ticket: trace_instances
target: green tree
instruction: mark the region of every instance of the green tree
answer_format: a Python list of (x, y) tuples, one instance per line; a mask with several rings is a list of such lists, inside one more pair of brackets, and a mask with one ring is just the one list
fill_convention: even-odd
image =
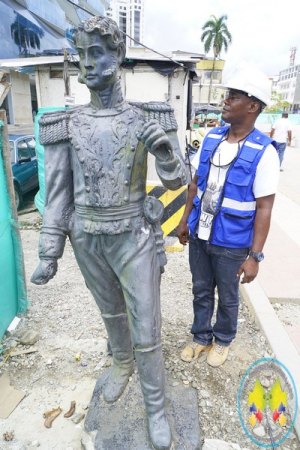
[(201, 42), (204, 43), (204, 47), (205, 53), (208, 53), (212, 47), (214, 56), (213, 63), (212, 74), (211, 74), (209, 90), (208, 104), (210, 104), (211, 96), (213, 74), (214, 72), (216, 59), (219, 57), (223, 47), (227, 53), (228, 47), (232, 40), (232, 37), (226, 25), (227, 15), (222, 15), (218, 20), (215, 15), (211, 15), (209, 20), (204, 24), (202, 28), (203, 32), (201, 36)]
[(281, 112), (290, 108), (290, 103), (284, 100), (282, 94), (275, 91), (272, 91), (271, 100), (271, 104), (270, 106), (265, 108), (263, 112), (270, 113), (276, 113), (280, 111)]

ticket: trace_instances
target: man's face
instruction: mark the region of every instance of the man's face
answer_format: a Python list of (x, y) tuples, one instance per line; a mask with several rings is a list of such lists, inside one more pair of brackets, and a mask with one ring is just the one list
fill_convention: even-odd
[(76, 44), (80, 60), (81, 78), (88, 88), (93, 90), (100, 91), (115, 83), (117, 76), (118, 68), (120, 63), (120, 59), (118, 50), (113, 50), (109, 49), (105, 40), (99, 34), (82, 32), (77, 35)]
[(232, 124), (239, 123), (243, 123), (245, 118), (247, 117), (251, 101), (251, 99), (245, 95), (233, 89), (230, 89), (228, 95), (224, 100), (224, 104), (222, 112), (222, 119), (226, 122)]

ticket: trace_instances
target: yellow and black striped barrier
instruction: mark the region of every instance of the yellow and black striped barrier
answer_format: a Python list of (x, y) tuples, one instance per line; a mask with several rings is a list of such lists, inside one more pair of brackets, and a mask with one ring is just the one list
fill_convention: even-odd
[[(175, 191), (171, 191), (160, 185), (147, 183), (147, 194), (159, 199), (164, 204), (164, 213), (161, 221), (161, 225), (166, 243), (165, 247), (167, 251), (182, 251), (183, 247), (176, 237), (176, 229), (182, 216), (186, 202), (187, 190), (187, 186), (182, 187)], [(168, 238), (174, 238), (172, 239), (166, 239)]]

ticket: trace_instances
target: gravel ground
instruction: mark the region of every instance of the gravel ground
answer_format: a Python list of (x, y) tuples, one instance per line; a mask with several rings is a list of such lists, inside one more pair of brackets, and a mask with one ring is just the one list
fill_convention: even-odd
[[(70, 244), (67, 244), (64, 256), (60, 261), (58, 275), (45, 286), (36, 286), (30, 283), (29, 279), (38, 262), (37, 252), (39, 220), (37, 215), (29, 222), (21, 218), (21, 230), (28, 287), (28, 295), (31, 304), (26, 315), (12, 334), (6, 334), (1, 343), (5, 350), (12, 348), (19, 350), (35, 348), (37, 352), (11, 357), (0, 369), (0, 375), (9, 372), (11, 386), (26, 393), (25, 397), (8, 419), (0, 421), (0, 450), (26, 450), (38, 448), (44, 450), (79, 450), (83, 420), (78, 423), (63, 417), (72, 400), (76, 400), (76, 412), (85, 414), (96, 380), (101, 372), (111, 364), (111, 359), (107, 354), (107, 336), (97, 307), (85, 285), (76, 263)], [(228, 359), (224, 365), (215, 369), (207, 365), (205, 354), (193, 363), (186, 363), (180, 360), (180, 353), (190, 338), (190, 329), (192, 321), (192, 286), (188, 263), (188, 250), (168, 254), (168, 264), (162, 279), (161, 295), (163, 324), (162, 335), (167, 379), (175, 386), (180, 384), (197, 389), (199, 402), (199, 421), (203, 440), (219, 439), (236, 445), (228, 447), (223, 444), (217, 449), (253, 450), (259, 448), (246, 435), (240, 423), (237, 405), (237, 397), (240, 384), (246, 371), (252, 363), (261, 358), (272, 356), (270, 349), (245, 305), (241, 302), (237, 337), (231, 346)], [(59, 406), (64, 410), (49, 429), (44, 426), (43, 413)], [(292, 433), (279, 448), (283, 450), (296, 450), (300, 447), (296, 434)], [(38, 340), (32, 346), (22, 344), (22, 334), (27, 330), (37, 333)], [(13, 440), (5, 443), (3, 434), (14, 432)]]

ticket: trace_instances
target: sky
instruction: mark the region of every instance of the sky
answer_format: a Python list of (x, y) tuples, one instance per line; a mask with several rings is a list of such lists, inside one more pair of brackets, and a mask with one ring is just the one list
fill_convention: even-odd
[[(203, 24), (209, 20), (212, 14), (218, 18), (223, 15), (227, 15), (226, 25), (232, 36), (232, 41), (226, 54), (223, 49), (219, 58), (226, 60), (225, 70), (229, 70), (242, 60), (253, 65), (269, 76), (279, 75), (279, 71), (288, 68), (290, 63), (291, 47), (297, 47), (295, 65), (300, 64), (300, 39), (299, 0), (162, 0), (145, 0), (145, 33), (144, 44), (159, 52), (179, 50), (204, 54), (204, 47), (200, 39)], [(206, 56), (214, 56), (210, 53)]]

